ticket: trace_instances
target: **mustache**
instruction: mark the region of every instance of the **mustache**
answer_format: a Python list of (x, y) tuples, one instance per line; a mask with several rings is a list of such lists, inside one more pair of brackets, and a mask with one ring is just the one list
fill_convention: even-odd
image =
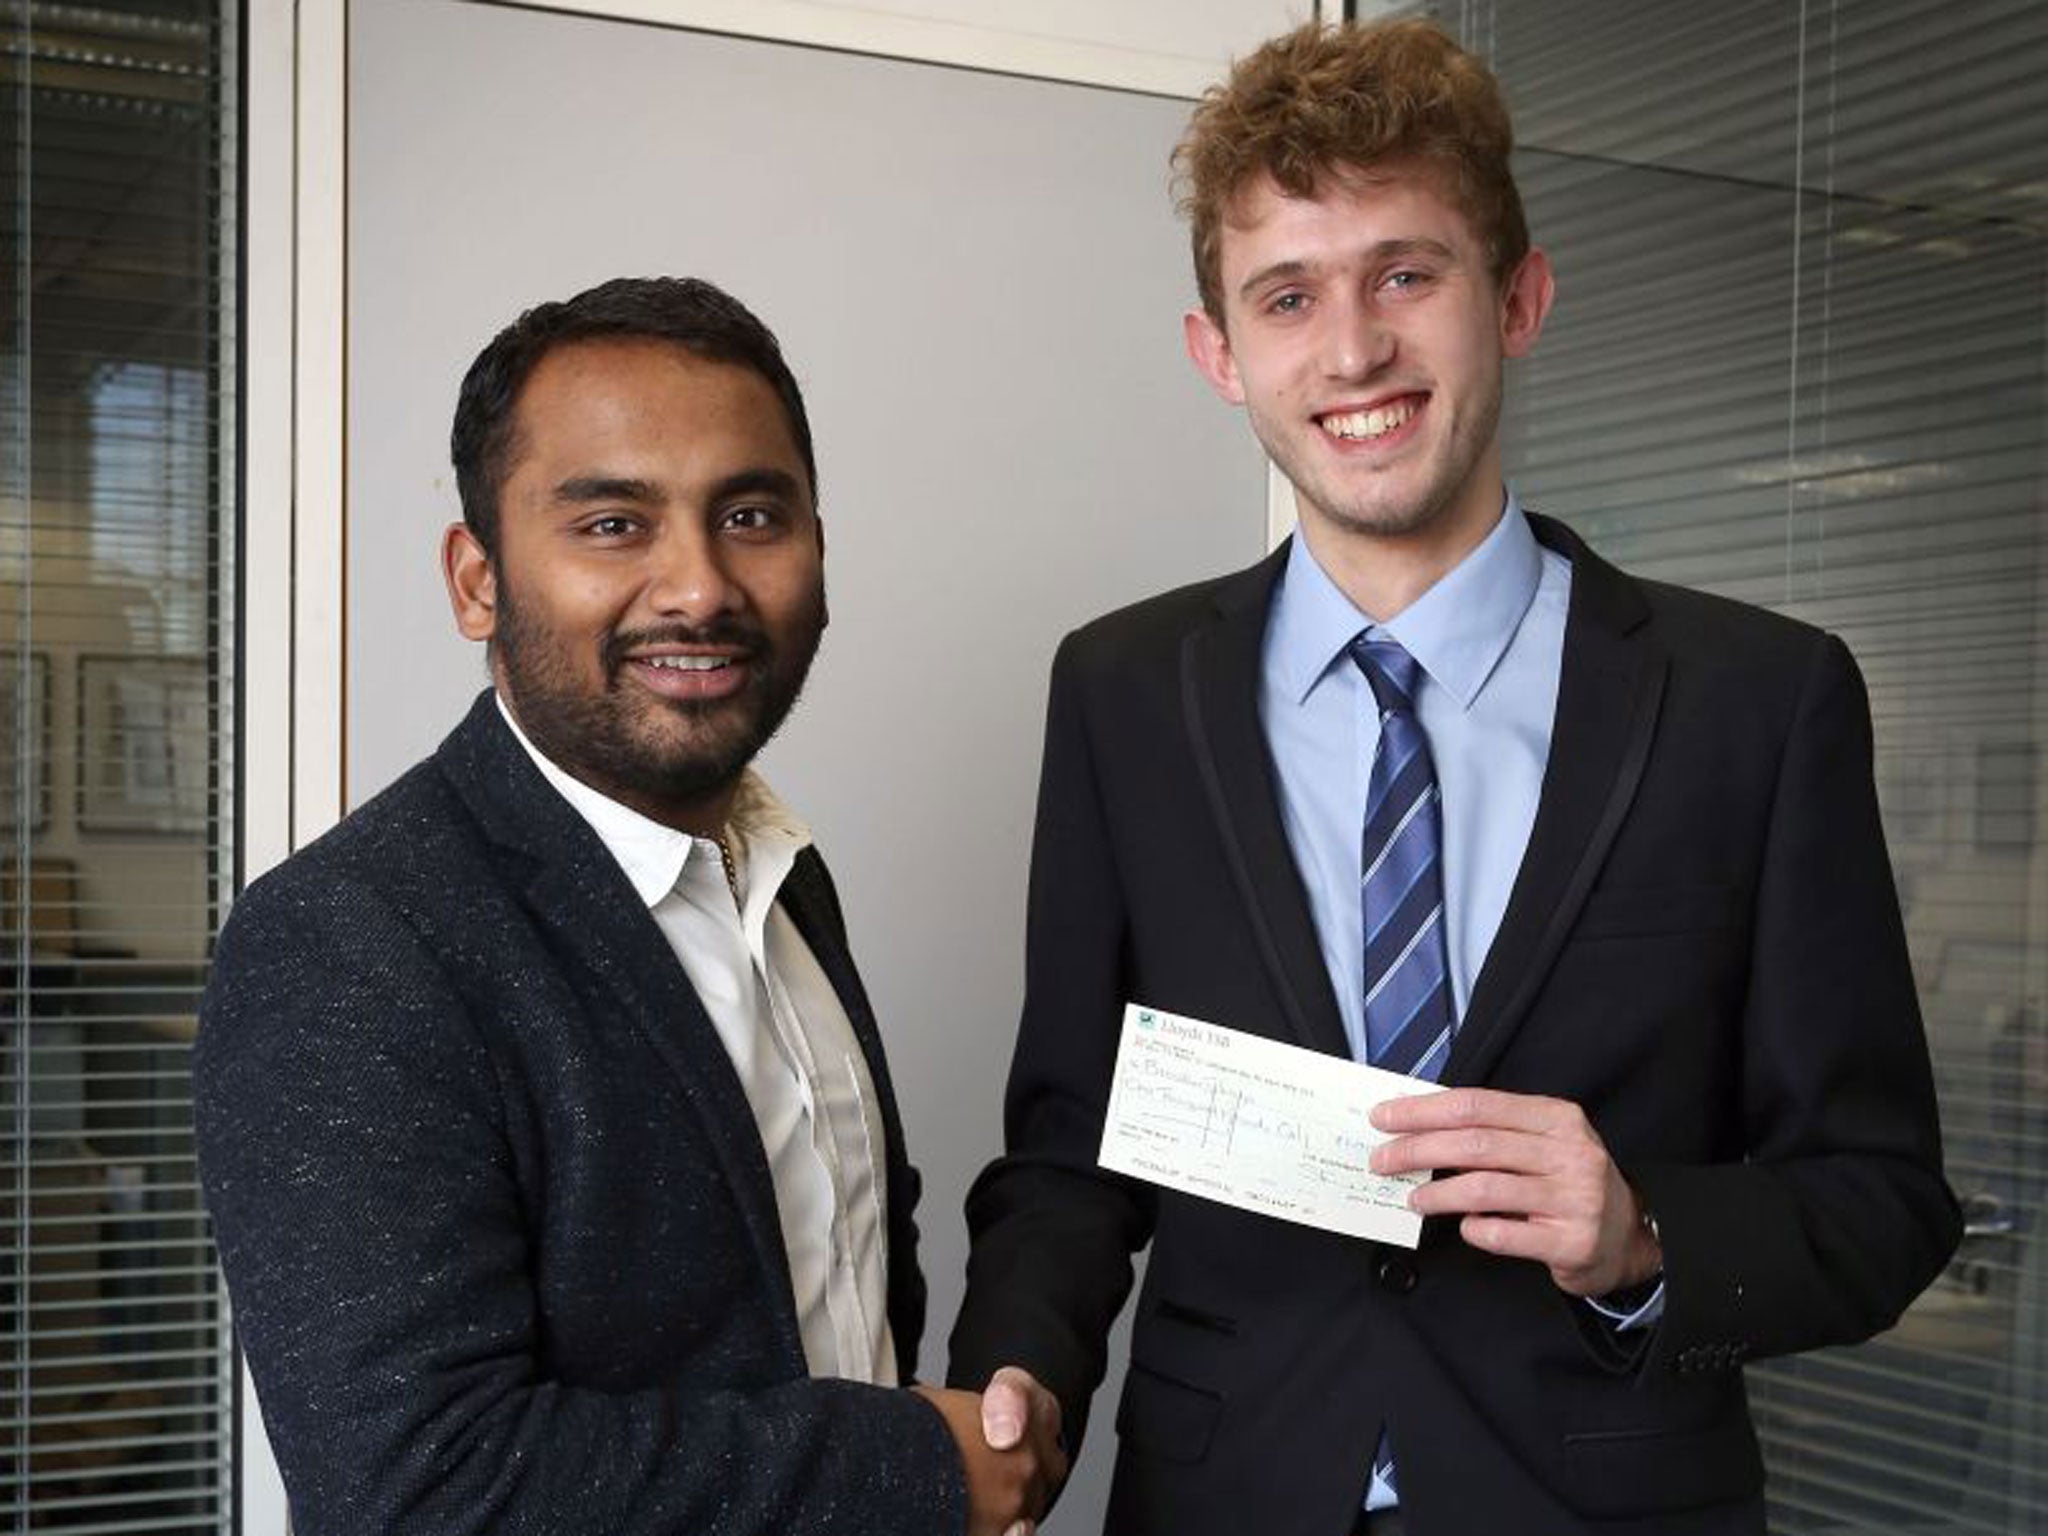
[(729, 647), (738, 651), (742, 660), (751, 661), (769, 653), (773, 649), (765, 630), (759, 625), (728, 615), (701, 626), (681, 624), (654, 626), (610, 633), (602, 644), (601, 661), (607, 675), (615, 673), (633, 650), (651, 646), (712, 646)]

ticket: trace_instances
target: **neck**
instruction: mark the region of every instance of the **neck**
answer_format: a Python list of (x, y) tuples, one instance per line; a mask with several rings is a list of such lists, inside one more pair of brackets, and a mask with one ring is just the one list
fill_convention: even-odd
[(649, 801), (617, 792), (601, 785), (597, 787), (653, 820), (696, 837), (717, 841), (725, 837), (733, 796), (733, 788), (728, 786), (711, 795), (685, 803), (666, 801)]
[(1390, 621), (1408, 608), (1483, 543), (1497, 525), (1506, 505), (1505, 491), (1499, 489), (1468, 512), (1433, 520), (1423, 527), (1400, 533), (1382, 533), (1340, 523), (1307, 506), (1298, 506), (1299, 531), (1321, 568), (1359, 611), (1378, 624)]
[(716, 841), (725, 835), (736, 787), (732, 782), (704, 794), (686, 798), (640, 792), (631, 786), (611, 782), (557, 761), (557, 765), (599, 793), (664, 826), (700, 838)]

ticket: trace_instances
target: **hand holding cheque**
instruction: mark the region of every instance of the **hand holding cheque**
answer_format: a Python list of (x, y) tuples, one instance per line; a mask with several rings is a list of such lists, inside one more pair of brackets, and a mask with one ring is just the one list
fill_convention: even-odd
[(1409, 1202), (1421, 1216), (1460, 1216), (1459, 1232), (1465, 1242), (1487, 1252), (1542, 1262), (1559, 1288), (1575, 1296), (1598, 1297), (1647, 1281), (1661, 1269), (1661, 1254), (1636, 1198), (1578, 1105), (1559, 1099), (1464, 1087), (1384, 1101), (1371, 1109), (1372, 1126), (1393, 1136), (1370, 1156), (1373, 1170), (1391, 1176), (1455, 1169), (1416, 1187)]
[(1651, 1278), (1662, 1262), (1635, 1197), (1578, 1106), (1563, 1100), (1474, 1088), (1449, 1089), (1159, 1010), (1127, 1006), (1099, 1162), (1106, 1168), (1232, 1205), (1347, 1234), (1414, 1248), (1425, 1216), (1459, 1216), (1461, 1238), (1484, 1251), (1544, 1263), (1560, 1288), (1573, 1295), (1600, 1296)]

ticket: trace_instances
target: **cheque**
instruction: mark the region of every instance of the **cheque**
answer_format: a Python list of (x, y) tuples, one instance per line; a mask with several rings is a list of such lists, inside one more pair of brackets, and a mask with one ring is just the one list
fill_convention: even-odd
[(1408, 1193), (1428, 1175), (1381, 1176), (1369, 1168), (1370, 1153), (1385, 1137), (1366, 1118), (1376, 1104), (1391, 1097), (1440, 1091), (1428, 1082), (1134, 1003), (1126, 1006), (1099, 1159), (1101, 1167), (1189, 1194), (1326, 1230), (1413, 1248), (1419, 1239), (1422, 1218), (1407, 1206)]

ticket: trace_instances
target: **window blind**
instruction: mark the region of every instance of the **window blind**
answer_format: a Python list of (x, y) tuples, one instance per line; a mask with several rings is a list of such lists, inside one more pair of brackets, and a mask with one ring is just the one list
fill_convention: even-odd
[(216, 0), (0, 1), (0, 146), (5, 287), (0, 326), (0, 872), (0, 1081), (0, 1528), (104, 1532), (214, 1532), (232, 1528), (233, 1357), (193, 1162), (188, 1057), (209, 942), (232, 873), (234, 444), (235, 6)]
[(2041, 1238), (2048, 1167), (2048, 850), (2043, 841), (2041, 753), (2048, 705), (2048, 499), (2043, 498), (2048, 301), (2048, 9), (2031, 0), (1735, 0), (1709, 8), (1670, 0), (1469, 0), (1424, 7), (1495, 64), (1517, 116), (1520, 176), (1536, 239), (1554, 256), (1560, 295), (1540, 348), (1510, 376), (1504, 459), (1526, 502), (1563, 517), (1624, 568), (1789, 612), (1840, 633), (1860, 661), (1872, 696), (1879, 789), (1936, 1070), (1951, 1183), (1965, 1200), (1970, 1232), (1954, 1265), (1894, 1329), (1869, 1344), (1753, 1366), (1746, 1374), (1767, 1456), (1771, 1526), (1777, 1532), (2033, 1533), (2048, 1527), (2048, 1278)]

